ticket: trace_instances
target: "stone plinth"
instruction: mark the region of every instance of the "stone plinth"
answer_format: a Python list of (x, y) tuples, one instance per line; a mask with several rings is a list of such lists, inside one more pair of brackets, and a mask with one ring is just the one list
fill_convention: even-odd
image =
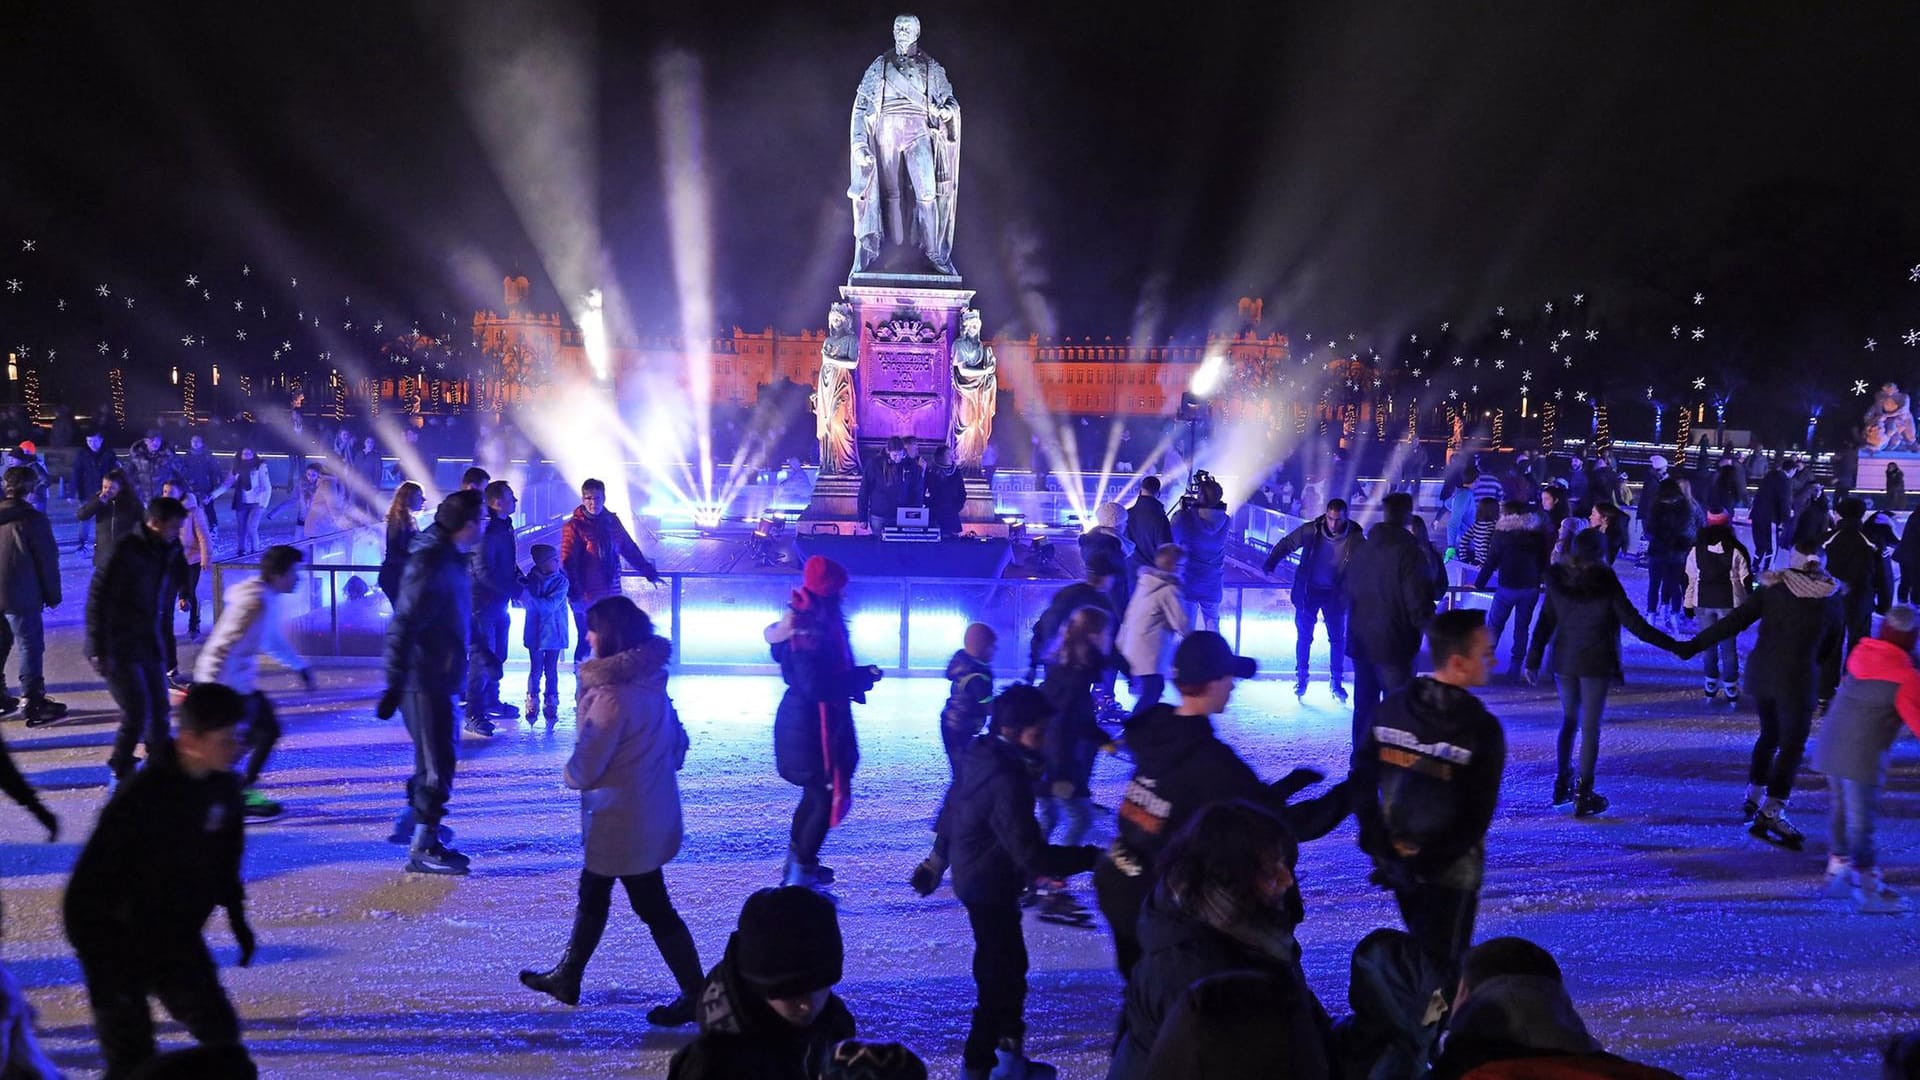
[(952, 346), (960, 331), (960, 312), (968, 306), (974, 292), (961, 288), (927, 288), (918, 282), (941, 279), (918, 276), (859, 275), (860, 283), (841, 287), (842, 297), (851, 305), (859, 339), (859, 366), (855, 378), (858, 439), (863, 460), (870, 460), (892, 436), (916, 436), (925, 450), (950, 440), (953, 421)]

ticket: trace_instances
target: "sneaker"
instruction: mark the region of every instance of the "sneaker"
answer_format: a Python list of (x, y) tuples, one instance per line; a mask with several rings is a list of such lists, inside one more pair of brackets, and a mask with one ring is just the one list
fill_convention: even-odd
[(443, 875), (464, 875), (469, 873), (469, 860), (465, 855), (437, 843), (428, 848), (412, 849), (405, 869), (412, 873)]
[(1823, 891), (1826, 896), (1834, 898), (1845, 898), (1851, 896), (1859, 886), (1859, 879), (1849, 859), (1830, 857), (1828, 862), (1823, 885)]
[(649, 1024), (658, 1027), (681, 1027), (693, 1023), (696, 1018), (696, 1006), (693, 1000), (684, 995), (680, 995), (668, 1003), (654, 1008), (648, 1011), (646, 1018)]
[(475, 717), (467, 720), (463, 726), (467, 733), (483, 737), (492, 737), (496, 731), (495, 726), (486, 717)]
[(1337, 702), (1344, 703), (1348, 702), (1348, 694), (1343, 685), (1339, 682), (1334, 682), (1330, 684), (1330, 692), (1332, 696)]
[(1576, 795), (1574, 817), (1579, 818), (1586, 818), (1596, 816), (1605, 812), (1610, 807), (1610, 801), (1604, 796), (1597, 793), (1589, 792)]
[(20, 708), (23, 700), (0, 690), (0, 716), (10, 715)]
[(47, 698), (30, 699), (26, 702), (24, 715), (26, 727), (37, 727), (54, 722), (66, 716), (69, 710), (67, 705)]
[(514, 706), (503, 702), (499, 702), (490, 707), (486, 713), (487, 717), (501, 719), (518, 719), (521, 715), (521, 711)]
[(255, 819), (269, 819), (279, 816), (283, 810), (282, 804), (265, 796), (255, 788), (249, 787), (243, 791), (243, 813), (246, 818)]

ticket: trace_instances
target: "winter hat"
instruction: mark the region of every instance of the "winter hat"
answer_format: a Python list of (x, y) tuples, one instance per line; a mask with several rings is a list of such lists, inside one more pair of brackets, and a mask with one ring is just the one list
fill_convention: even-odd
[(1668, 460), (1662, 455), (1655, 454), (1651, 457), (1649, 463), (1651, 468), (1657, 472), (1666, 470), (1668, 467)]
[(1731, 514), (1723, 508), (1713, 508), (1708, 511), (1706, 520), (1709, 526), (1725, 526), (1731, 523)]
[(1097, 526), (1118, 529), (1126, 522), (1126, 510), (1116, 502), (1106, 502), (1098, 505), (1095, 510), (1094, 517)]
[(1257, 665), (1252, 658), (1235, 655), (1223, 636), (1213, 631), (1199, 631), (1189, 635), (1180, 642), (1173, 659), (1175, 686), (1201, 686), (1229, 675), (1243, 679), (1256, 675)]
[(761, 889), (750, 896), (743, 907), (733, 942), (737, 970), (748, 987), (766, 999), (794, 997), (831, 987), (842, 979), (844, 951), (842, 936), (833, 902), (816, 892), (800, 885)]
[(1880, 640), (1896, 645), (1904, 651), (1911, 651), (1920, 637), (1920, 627), (1916, 627), (1916, 610), (1908, 605), (1898, 605), (1890, 609), (1882, 619), (1876, 635)]
[(908, 1048), (893, 1042), (868, 1042), (855, 1039), (844, 1041), (836, 1045), (821, 1074), (823, 1080), (926, 1080), (928, 1073), (924, 1062)]
[(802, 584), (805, 590), (817, 596), (828, 597), (838, 596), (848, 583), (848, 572), (841, 564), (824, 556), (814, 555), (804, 563)]
[(37, 455), (37, 445), (31, 440), (24, 440), (19, 445), (19, 451), (30, 457)]
[(531, 547), (530, 552), (531, 559), (536, 566), (550, 559), (557, 557), (558, 549), (548, 544), (536, 544)]

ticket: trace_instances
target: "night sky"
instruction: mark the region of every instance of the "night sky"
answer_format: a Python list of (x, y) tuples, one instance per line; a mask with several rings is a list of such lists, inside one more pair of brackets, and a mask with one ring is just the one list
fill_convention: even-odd
[[(1268, 329), (1347, 331), (1385, 342), (1443, 318), (1468, 323), (1579, 290), (1606, 300), (1618, 321), (1661, 321), (1663, 307), (1699, 288), (1715, 297), (1718, 338), (1760, 340), (1753, 363), (1784, 363), (1805, 347), (1858, 350), (1857, 337), (1920, 322), (1913, 196), (1920, 191), (1920, 81), (1911, 77), (1920, 12), (1913, 4), (1072, 4), (1028, 2), (921, 3), (926, 49), (947, 66), (965, 115), (956, 260), (994, 332), (1166, 338), (1225, 326), (1236, 296), (1263, 296)], [(848, 110), (861, 69), (886, 47), (895, 3), (721, 4), (135, 4), (71, 1), (9, 4), (0, 12), (8, 144), (0, 163), (0, 278), (24, 279), (25, 292), (0, 295), (0, 321), (21, 338), (163, 342), (188, 332), (241, 347), (180, 282), (191, 272), (251, 305), (313, 309), (334, 321), (346, 307), (429, 324), (495, 305), (505, 268), (530, 274), (540, 306), (557, 310), (551, 221), (597, 222), (606, 260), (643, 331), (666, 331), (679, 320), (661, 163), (662, 71), (697, 71), (692, 100), (714, 220), (713, 324), (816, 327), (850, 261), (845, 143)], [(573, 147), (579, 168), (552, 167), (536, 186), (503, 146)], [(80, 302), (96, 281), (141, 302), (109, 313)], [(52, 295), (75, 298), (56, 320)]]

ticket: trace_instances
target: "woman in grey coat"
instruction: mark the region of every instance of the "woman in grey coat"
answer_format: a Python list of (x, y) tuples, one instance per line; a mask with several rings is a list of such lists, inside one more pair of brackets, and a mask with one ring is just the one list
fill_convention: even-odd
[(572, 1006), (578, 1003), (582, 974), (606, 927), (615, 880), (623, 885), (633, 909), (647, 925), (679, 989), (678, 998), (647, 1013), (650, 1024), (678, 1027), (693, 1021), (704, 974), (692, 936), (668, 896), (662, 869), (678, 852), (682, 839), (682, 815), (676, 776), (689, 744), (667, 692), (667, 665), (672, 643), (653, 634), (651, 621), (624, 595), (597, 600), (587, 612), (587, 635), (593, 656), (578, 669), (577, 743), (565, 769), (565, 784), (580, 791), (585, 865), (580, 876), (576, 917), (568, 946), (556, 966), (547, 972), (521, 971), (521, 982)]

